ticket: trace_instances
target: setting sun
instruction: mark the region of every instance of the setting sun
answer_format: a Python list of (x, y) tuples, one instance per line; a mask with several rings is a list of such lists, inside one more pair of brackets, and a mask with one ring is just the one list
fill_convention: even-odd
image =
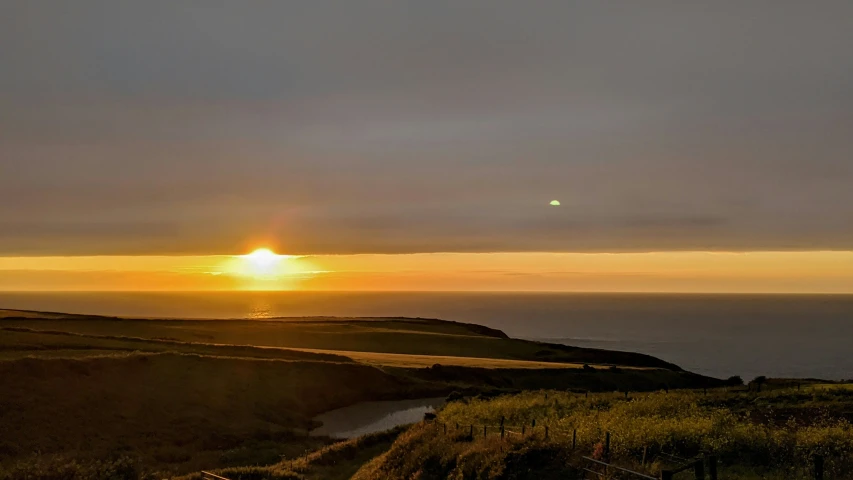
[(246, 266), (245, 273), (255, 276), (268, 276), (278, 274), (278, 267), (281, 262), (286, 256), (279, 255), (267, 248), (260, 248), (243, 257), (246, 262)]
[(281, 257), (269, 249), (265, 248), (260, 248), (245, 256), (257, 267), (260, 268), (268, 268), (280, 260)]

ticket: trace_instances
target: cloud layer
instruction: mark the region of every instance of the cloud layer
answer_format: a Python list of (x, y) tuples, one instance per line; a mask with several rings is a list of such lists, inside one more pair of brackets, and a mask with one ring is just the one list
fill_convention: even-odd
[(710, 4), (578, 2), (222, 2), (30, 2), (22, 0), (0, 4), (0, 244), (4, 255), (231, 253), (263, 241), (291, 253), (705, 250), (813, 250), (853, 248), (853, 104), (853, 5), (849, 2), (717, 2)]

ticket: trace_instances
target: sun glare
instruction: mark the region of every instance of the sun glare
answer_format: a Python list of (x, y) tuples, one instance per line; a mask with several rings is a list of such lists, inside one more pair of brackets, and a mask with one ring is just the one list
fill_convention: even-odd
[(245, 290), (290, 290), (296, 288), (299, 283), (316, 275), (325, 272), (318, 269), (308, 260), (302, 256), (277, 254), (269, 248), (258, 248), (249, 254), (229, 256), (223, 259), (221, 264), (213, 269), (214, 274), (223, 274), (236, 280), (236, 289)]
[(269, 249), (265, 248), (260, 248), (245, 256), (256, 266), (262, 268), (268, 267), (279, 261), (281, 257)]
[(267, 248), (260, 248), (243, 257), (246, 268), (246, 273), (259, 277), (275, 275), (279, 273), (279, 266), (283, 259), (288, 257), (276, 254), (271, 250)]

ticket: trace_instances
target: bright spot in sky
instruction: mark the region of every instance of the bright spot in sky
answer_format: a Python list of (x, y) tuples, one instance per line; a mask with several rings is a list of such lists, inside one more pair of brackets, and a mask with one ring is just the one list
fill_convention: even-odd
[(276, 267), (283, 257), (266, 248), (260, 248), (245, 256), (244, 257), (250, 265), (252, 270), (255, 275), (264, 275), (273, 273), (275, 271)]
[(557, 200), (552, 200), (550, 203), (550, 205), (555, 206), (559, 206), (562, 204)]

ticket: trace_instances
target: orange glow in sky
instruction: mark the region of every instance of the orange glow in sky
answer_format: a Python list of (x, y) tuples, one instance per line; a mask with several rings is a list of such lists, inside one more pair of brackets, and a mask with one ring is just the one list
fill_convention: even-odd
[(103, 256), (77, 257), (0, 257), (0, 291), (197, 290), (233, 290), (516, 291), (639, 292), (830, 293), (853, 293), (853, 251), (779, 252), (739, 252), (574, 253), (452, 253), (289, 256), (261, 248), (247, 255), (227, 256)]

